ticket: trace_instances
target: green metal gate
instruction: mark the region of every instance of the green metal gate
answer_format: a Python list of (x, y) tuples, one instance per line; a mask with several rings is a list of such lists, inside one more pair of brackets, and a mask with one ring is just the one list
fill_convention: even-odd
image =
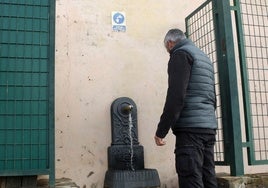
[(54, 170), (54, 84), (54, 43), (55, 4), (54, 0), (0, 0), (0, 176), (50, 175), (50, 185), (54, 184), (55, 175)]
[[(215, 160), (218, 165), (230, 165), (231, 175), (244, 175), (243, 152), (243, 147), (247, 147), (249, 164), (268, 164), (268, 81), (268, 14), (268, 4), (266, 1), (238, 0), (231, 0), (227, 1), (217, 0), (208, 0), (186, 18), (186, 34), (202, 49), (209, 55), (213, 63), (215, 69), (217, 101), (218, 106), (216, 111), (219, 125), (215, 150)], [(237, 84), (241, 78), (242, 85)]]
[(243, 145), (248, 148), (249, 164), (268, 164), (268, 86), (268, 1), (263, 1), (235, 0), (234, 3), (233, 9), (236, 13), (239, 35), (240, 36), (239, 41), (241, 45), (239, 45), (241, 61), (241, 70), (243, 78), (243, 91), (245, 99), (244, 104), (246, 107), (245, 113), (247, 133), (246, 141)]

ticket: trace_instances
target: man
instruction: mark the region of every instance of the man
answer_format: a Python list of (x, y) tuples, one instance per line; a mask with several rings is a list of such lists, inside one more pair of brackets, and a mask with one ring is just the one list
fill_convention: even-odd
[(158, 146), (162, 146), (166, 144), (164, 139), (171, 127), (176, 139), (175, 155), (176, 163), (176, 170), (178, 174), (180, 188), (217, 188), (217, 183), (215, 174), (214, 153), (214, 148), (217, 125), (215, 115), (216, 99), (214, 83), (214, 75), (213, 66), (209, 58), (187, 38), (181, 30), (177, 29), (170, 29), (166, 35), (164, 41), (165, 46), (170, 55), (168, 66), (168, 89), (165, 104), (155, 136), (155, 141)]

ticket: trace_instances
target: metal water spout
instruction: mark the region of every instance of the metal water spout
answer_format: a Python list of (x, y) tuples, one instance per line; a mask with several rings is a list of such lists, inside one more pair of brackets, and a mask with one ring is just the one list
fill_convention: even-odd
[(122, 113), (126, 115), (131, 114), (132, 111), (134, 106), (130, 104), (124, 104), (121, 109)]

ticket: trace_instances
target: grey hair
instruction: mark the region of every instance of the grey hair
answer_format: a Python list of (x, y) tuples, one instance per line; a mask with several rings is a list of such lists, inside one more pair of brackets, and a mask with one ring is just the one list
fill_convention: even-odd
[(171, 41), (177, 43), (184, 39), (186, 39), (186, 37), (184, 33), (179, 29), (170, 29), (167, 33), (164, 39), (164, 45), (166, 45), (168, 41)]

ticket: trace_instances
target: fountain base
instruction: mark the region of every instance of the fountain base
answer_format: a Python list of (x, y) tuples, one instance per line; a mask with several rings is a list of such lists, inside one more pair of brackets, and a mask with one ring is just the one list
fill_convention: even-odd
[[(116, 170), (133, 170), (131, 169), (139, 170), (144, 169), (144, 153), (143, 146), (139, 145), (132, 145), (134, 146), (126, 145), (113, 145), (108, 148), (108, 169), (111, 170), (111, 169)], [(131, 155), (131, 149), (133, 154)]]
[(104, 184), (104, 188), (155, 188), (160, 187), (160, 181), (158, 173), (156, 169), (144, 169), (142, 170), (137, 170), (133, 171), (127, 170), (129, 171), (123, 170), (109, 170), (106, 172)]

